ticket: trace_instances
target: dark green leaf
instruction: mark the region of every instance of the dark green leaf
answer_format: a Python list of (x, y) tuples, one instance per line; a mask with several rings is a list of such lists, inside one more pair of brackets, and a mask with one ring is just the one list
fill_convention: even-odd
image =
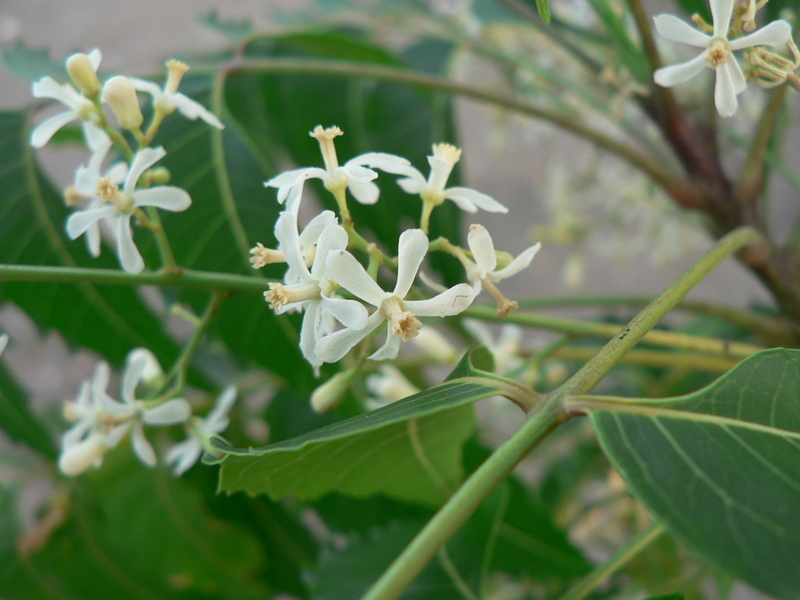
[(404, 399), (366, 414), (339, 422), (287, 441), (258, 449), (234, 449), (216, 437), (211, 443), (226, 455), (221, 474), (220, 488), (228, 492), (245, 490), (252, 494), (269, 493), (274, 499), (290, 494), (306, 499), (317, 498), (334, 491), (359, 496), (383, 493), (398, 499), (436, 505), (444, 501), (461, 480), (461, 444), (471, 435), (473, 424), (472, 402), (497, 394), (497, 389), (489, 385), (453, 381)]
[(800, 351), (777, 349), (754, 354), (704, 390), (689, 395), (667, 400), (636, 399), (606, 403), (604, 407), (588, 410), (597, 430), (601, 445), (637, 497), (687, 546), (769, 593), (786, 598), (796, 598), (800, 591), (800, 572), (796, 567), (800, 546), (800, 488)]
[[(34, 319), (40, 327), (58, 330), (69, 343), (89, 348), (98, 352), (114, 363), (120, 363), (131, 348), (138, 346), (149, 347), (166, 366), (178, 355), (176, 345), (165, 333), (161, 322), (156, 319), (140, 298), (136, 289), (126, 286), (105, 286), (89, 284), (55, 284), (39, 282), (0, 282), (0, 298), (14, 302)], [(106, 247), (98, 259), (92, 259), (86, 250), (84, 240), (69, 241), (64, 232), (64, 224), (69, 213), (61, 197), (39, 171), (28, 142), (29, 134), (24, 113), (0, 112), (0, 189), (4, 190), (3, 208), (0, 212), (0, 263), (19, 264), (119, 268), (114, 251)]]
[(27, 444), (48, 458), (53, 458), (57, 455), (51, 436), (40, 420), (31, 412), (26, 395), (2, 363), (0, 361), (0, 428), (13, 440)]
[(30, 82), (34, 82), (45, 76), (51, 76), (57, 79), (65, 80), (67, 76), (64, 60), (54, 60), (50, 58), (50, 48), (30, 48), (25, 46), (23, 42), (18, 42), (12, 46), (2, 51), (2, 60), (3, 66), (16, 76)]

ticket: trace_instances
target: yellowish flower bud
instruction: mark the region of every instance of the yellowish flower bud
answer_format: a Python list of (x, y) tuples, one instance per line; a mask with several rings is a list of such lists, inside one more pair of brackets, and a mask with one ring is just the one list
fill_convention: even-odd
[(122, 128), (132, 130), (139, 129), (143, 122), (143, 116), (139, 104), (137, 94), (132, 82), (127, 78), (123, 76), (115, 76), (108, 80), (103, 87), (102, 100), (108, 104), (115, 114)]
[(87, 97), (95, 97), (101, 92), (101, 86), (91, 61), (87, 55), (82, 53), (77, 53), (70, 56), (66, 62), (66, 68), (72, 80), (78, 89)]
[(97, 461), (102, 458), (108, 449), (107, 445), (101, 436), (93, 435), (88, 438), (76, 444), (71, 446), (63, 452), (59, 459), (59, 468), (65, 475), (72, 476), (76, 476), (81, 474), (87, 470)]
[(165, 185), (169, 183), (171, 175), (168, 169), (162, 166), (158, 166), (150, 169), (144, 173), (144, 180), (147, 187)]
[(497, 265), (495, 270), (500, 270), (506, 267), (512, 263), (514, 259), (513, 255), (507, 252), (503, 251), (495, 251), (496, 261), (497, 259)]
[(357, 373), (357, 369), (350, 369), (338, 373), (329, 380), (317, 388), (311, 395), (311, 403), (312, 407), (316, 412), (323, 413), (331, 412), (339, 406), (346, 396), (350, 388), (353, 379)]

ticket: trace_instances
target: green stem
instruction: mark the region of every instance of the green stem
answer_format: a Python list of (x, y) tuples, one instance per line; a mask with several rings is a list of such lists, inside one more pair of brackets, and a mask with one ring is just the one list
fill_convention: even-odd
[(168, 273), (179, 272), (180, 268), (176, 261), (157, 209), (154, 207), (145, 207), (145, 211), (148, 223), (148, 227), (154, 234), (162, 265), (163, 271)]
[(592, 593), (598, 586), (614, 573), (630, 561), (657, 539), (664, 531), (663, 525), (654, 523), (630, 539), (627, 544), (618, 550), (604, 563), (596, 568), (580, 581), (568, 590), (559, 600), (582, 600)]
[(681, 185), (679, 176), (669, 171), (656, 161), (639, 150), (614, 139), (583, 123), (572, 115), (559, 113), (515, 97), (499, 94), (483, 87), (454, 81), (402, 69), (348, 61), (283, 59), (240, 59), (228, 65), (228, 72), (232, 74), (243, 71), (253, 71), (269, 73), (310, 73), (354, 77), (364, 77), (406, 84), (414, 87), (437, 90), (460, 95), (513, 110), (526, 115), (546, 120), (595, 144), (617, 155), (644, 172), (667, 191)]
[(95, 269), (76, 267), (60, 267), (25, 265), (0, 265), (0, 281), (37, 281), (59, 283), (78, 283), (124, 285), (156, 285), (170, 287), (190, 288), (233, 293), (263, 293), (267, 288), (270, 280), (257, 277), (182, 269), (178, 272), (147, 272), (133, 274), (111, 269)]
[[(566, 333), (571, 335), (587, 337), (613, 338), (625, 330), (621, 326), (518, 312), (511, 313), (502, 318), (496, 316), (494, 307), (480, 306), (473, 306), (462, 313), (463, 316), (487, 320), (498, 321)], [(712, 338), (696, 336), (669, 331), (654, 330), (646, 333), (644, 341), (651, 344), (698, 352), (732, 357), (745, 358), (765, 348), (761, 346)]]
[(209, 302), (204, 313), (196, 327), (191, 337), (184, 347), (180, 355), (171, 368), (166, 377), (166, 385), (174, 379), (177, 379), (176, 389), (178, 393), (183, 393), (185, 386), (186, 374), (192, 359), (201, 341), (206, 330), (217, 314), (221, 303), (221, 295), (215, 292)]
[(630, 322), (623, 332), (607, 343), (600, 351), (563, 385), (549, 395), (539, 411), (530, 414), (524, 424), (505, 442), (470, 476), (403, 551), (365, 595), (362, 600), (392, 600), (398, 597), (489, 494), (540, 441), (570, 416), (562, 405), (565, 396), (588, 393), (635, 344), (659, 321), (704, 277), (724, 259), (747, 245), (761, 240), (760, 234), (752, 228), (740, 228), (723, 237), (703, 256)]
[(551, 404), (529, 418), (521, 428), (497, 449), (466, 481), (426, 525), (374, 585), (367, 592), (361, 600), (392, 600), (398, 597), (489, 494), (536, 445), (559, 424), (556, 407)]

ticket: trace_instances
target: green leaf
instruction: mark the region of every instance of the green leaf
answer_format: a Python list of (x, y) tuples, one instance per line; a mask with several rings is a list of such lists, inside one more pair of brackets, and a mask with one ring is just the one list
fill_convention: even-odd
[(229, 492), (245, 490), (252, 494), (267, 493), (275, 499), (290, 495), (312, 500), (333, 491), (359, 496), (381, 493), (403, 500), (438, 506), (447, 499), (462, 478), (461, 445), (472, 434), (473, 422), (472, 402), (497, 394), (497, 388), (488, 384), (452, 381), (368, 413), (327, 426), (296, 438), (261, 448), (234, 449), (218, 438), (212, 438), (212, 445), (226, 455), (221, 473), (220, 488)]
[(12, 440), (25, 443), (47, 457), (53, 459), (57, 453), (50, 434), (39, 419), (31, 412), (27, 399), (27, 395), (17, 383), (4, 365), (0, 361), (0, 427)]
[(198, 21), (210, 29), (224, 36), (232, 42), (240, 42), (253, 33), (254, 29), (252, 22), (246, 19), (242, 20), (224, 20), (219, 17), (218, 10), (214, 9), (205, 14), (198, 17)]
[(3, 66), (16, 76), (24, 80), (34, 82), (45, 76), (49, 76), (63, 80), (67, 78), (67, 73), (64, 61), (50, 59), (50, 48), (30, 48), (25, 46), (23, 42), (19, 42), (1, 52)]
[[(128, 286), (105, 286), (89, 284), (58, 284), (39, 282), (0, 282), (0, 298), (14, 302), (34, 319), (41, 328), (58, 330), (70, 344), (90, 348), (117, 364), (121, 363), (129, 350), (137, 346), (149, 347), (164, 365), (169, 364), (177, 355), (177, 346), (164, 332), (162, 324), (143, 303), (136, 289)], [(114, 251), (106, 247), (99, 258), (93, 260), (88, 254), (84, 240), (69, 241), (64, 232), (64, 224), (69, 213), (61, 197), (41, 173), (28, 143), (29, 135), (25, 112), (0, 112), (0, 188), (4, 191), (3, 204), (0, 213), (0, 263), (19, 264), (119, 268)]]
[(800, 350), (767, 350), (748, 358), (710, 386), (695, 393), (668, 400), (636, 399), (627, 401), (613, 400), (586, 404), (604, 450), (638, 498), (689, 548), (775, 596), (795, 599), (800, 592), (800, 571), (796, 568), (800, 547), (800, 454)]
[(549, 6), (547, 0), (536, 0), (536, 6), (540, 16), (545, 23), (549, 24), (551, 20), (551, 14)]

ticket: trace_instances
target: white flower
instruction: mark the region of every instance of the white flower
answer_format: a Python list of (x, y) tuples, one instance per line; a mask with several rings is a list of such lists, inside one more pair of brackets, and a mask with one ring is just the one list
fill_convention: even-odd
[(410, 301), (403, 300), (410, 290), (428, 248), (428, 238), (420, 229), (412, 229), (404, 232), (399, 238), (397, 280), (393, 292), (385, 292), (369, 275), (362, 265), (350, 254), (343, 250), (334, 251), (329, 254), (327, 262), (327, 277), (377, 309), (368, 319), (365, 327), (361, 329), (346, 329), (332, 333), (322, 338), (317, 345), (316, 354), (324, 362), (337, 362), (355, 345), (386, 320), (388, 324), (386, 343), (369, 358), (376, 360), (390, 359), (397, 356), (401, 341), (406, 341), (416, 336), (421, 324), (415, 316), (450, 316), (460, 313), (470, 305), (475, 295), (469, 284), (459, 284), (428, 300)]
[(169, 73), (163, 89), (154, 83), (133, 77), (129, 78), (135, 89), (149, 94), (153, 97), (154, 107), (164, 114), (169, 114), (177, 110), (186, 117), (192, 120), (200, 118), (207, 123), (219, 129), (224, 129), (223, 125), (216, 116), (199, 103), (177, 91), (182, 77), (189, 67), (185, 63), (175, 60), (170, 60), (166, 63)]
[[(322, 364), (315, 352), (317, 341), (324, 335), (331, 332), (334, 326), (331, 316), (348, 328), (361, 329), (366, 325), (368, 314), (363, 305), (354, 300), (337, 298), (332, 295), (335, 288), (326, 278), (326, 260), (330, 252), (342, 251), (347, 247), (348, 239), (346, 231), (336, 223), (328, 224), (319, 234), (314, 247), (314, 255), (310, 270), (306, 264), (306, 256), (297, 227), (296, 215), (286, 210), (280, 214), (275, 227), (275, 233), (289, 268), (285, 285), (280, 283), (271, 283), (270, 288), (264, 295), (271, 307), (279, 314), (292, 309), (305, 310), (300, 335), (300, 347), (305, 358), (317, 369)], [(326, 220), (321, 218), (314, 228)]]
[[(52, 78), (48, 76), (34, 83), (32, 87), (33, 97), (54, 99), (66, 105), (68, 109), (49, 118), (37, 126), (31, 133), (31, 145), (35, 148), (42, 148), (58, 130), (73, 120), (85, 120), (94, 114), (96, 108), (94, 104), (70, 85), (61, 86)], [(95, 49), (87, 55), (96, 72), (102, 57), (99, 50)]]
[(191, 408), (185, 399), (172, 399), (152, 407), (135, 398), (135, 390), (153, 358), (147, 350), (140, 350), (130, 357), (123, 377), (122, 394), (123, 403), (112, 399), (106, 392), (110, 374), (108, 364), (104, 362), (99, 363), (91, 381), (83, 382), (76, 400), (65, 405), (65, 417), (76, 424), (62, 436), (62, 453), (59, 459), (59, 467), (66, 475), (78, 475), (93, 465), (99, 465), (106, 451), (116, 446), (129, 431), (133, 431), (132, 442), (135, 453), (145, 465), (152, 466), (156, 464), (155, 452), (144, 434), (143, 424), (163, 426), (185, 422), (191, 415)]
[[(85, 138), (92, 155), (86, 166), (80, 165), (76, 171), (74, 185), (67, 189), (66, 194), (67, 202), (70, 206), (79, 200), (89, 200), (87, 208), (98, 208), (103, 205), (103, 201), (98, 195), (98, 185), (101, 179), (106, 178), (114, 184), (118, 185), (124, 181), (128, 169), (126, 163), (122, 162), (115, 163), (105, 173), (101, 172), (102, 165), (112, 145), (111, 139), (98, 127), (89, 121), (83, 124)], [(98, 223), (93, 223), (86, 231), (87, 248), (92, 256), (96, 258), (100, 253), (101, 236)]]
[(134, 157), (122, 189), (107, 178), (101, 179), (98, 183), (97, 193), (104, 203), (99, 206), (91, 206), (84, 210), (73, 213), (67, 220), (66, 229), (71, 239), (75, 239), (87, 231), (95, 223), (104, 218), (109, 224), (117, 242), (119, 260), (126, 272), (139, 273), (144, 269), (144, 262), (133, 240), (130, 221), (132, 215), (139, 207), (150, 206), (176, 212), (186, 210), (191, 204), (191, 199), (186, 191), (173, 186), (158, 186), (146, 189), (136, 190), (137, 182), (142, 174), (166, 154), (163, 148), (143, 148)]
[(518, 255), (512, 262), (502, 269), (497, 269), (497, 259), (492, 238), (486, 228), (478, 224), (470, 225), (468, 236), (468, 245), (474, 257), (474, 262), (470, 261), (465, 265), (468, 279), (472, 284), (476, 294), (484, 287), (486, 282), (498, 283), (502, 280), (515, 275), (529, 266), (532, 260), (541, 247), (540, 243), (531, 246)]
[(372, 410), (420, 392), (421, 390), (412, 384), (398, 368), (391, 365), (384, 364), (379, 367), (378, 371), (367, 376), (365, 380), (365, 387), (369, 395), (367, 402), (367, 407)]
[(3, 334), (1, 335), (0, 336), (0, 354), (1, 356), (3, 352), (7, 346), (9, 340), (9, 336), (7, 334)]
[(378, 169), (392, 173), (401, 172), (398, 170), (411, 164), (405, 159), (395, 155), (384, 153), (367, 153), (354, 157), (340, 167), (333, 140), (344, 133), (337, 127), (324, 129), (319, 125), (309, 134), (318, 140), (326, 168), (306, 167), (285, 172), (265, 182), (264, 186), (278, 188), (277, 198), (280, 204), (286, 203), (287, 210), (297, 212), (305, 181), (309, 179), (321, 179), (328, 190), (335, 194), (343, 192), (345, 188), (349, 189), (355, 199), (362, 204), (375, 204), (379, 196), (379, 188), (372, 182), (378, 175), (373, 169)]
[(236, 398), (237, 391), (235, 386), (231, 385), (224, 389), (218, 398), (214, 407), (205, 418), (194, 417), (188, 429), (190, 436), (184, 441), (174, 445), (168, 450), (165, 456), (166, 463), (174, 464), (173, 472), (175, 476), (180, 476), (195, 464), (203, 451), (203, 444), (210, 436), (220, 434), (227, 428), (230, 419), (228, 415)]
[(670, 87), (683, 83), (700, 73), (706, 67), (716, 70), (715, 95), (715, 104), (720, 115), (724, 117), (732, 116), (737, 108), (737, 95), (745, 90), (746, 82), (743, 72), (732, 52), (749, 47), (761, 45), (777, 46), (786, 43), (791, 35), (791, 25), (785, 20), (775, 21), (755, 32), (739, 38), (728, 40), (728, 32), (734, 4), (734, 0), (709, 0), (713, 19), (713, 35), (705, 34), (672, 15), (664, 14), (654, 17), (655, 26), (658, 33), (669, 40), (683, 43), (704, 49), (699, 55), (687, 62), (660, 68), (654, 72), (654, 81), (661, 86)]
[(427, 180), (419, 170), (411, 166), (401, 170), (390, 171), (407, 177), (397, 182), (407, 193), (420, 195), (424, 202), (436, 206), (441, 204), (448, 199), (453, 201), (462, 210), (473, 213), (480, 209), (490, 212), (507, 213), (508, 209), (489, 196), (470, 188), (462, 187), (455, 187), (445, 188), (447, 181), (454, 166), (460, 160), (461, 149), (449, 144), (433, 144), (433, 155), (427, 158), (431, 169)]

